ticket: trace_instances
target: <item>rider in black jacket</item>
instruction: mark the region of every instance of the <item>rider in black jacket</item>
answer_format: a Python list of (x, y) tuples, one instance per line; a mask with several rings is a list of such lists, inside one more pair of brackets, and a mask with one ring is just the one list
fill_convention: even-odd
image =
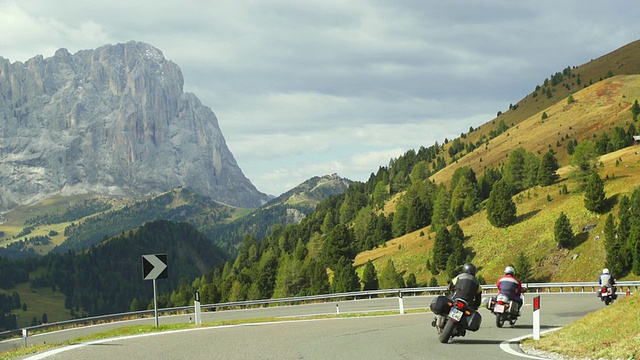
[(481, 285), (475, 276), (476, 272), (476, 266), (471, 263), (465, 263), (462, 269), (462, 273), (452, 279), (449, 285), (449, 289), (452, 293), (451, 298), (462, 298), (471, 306), (476, 310), (478, 309), (481, 304), (482, 287)]

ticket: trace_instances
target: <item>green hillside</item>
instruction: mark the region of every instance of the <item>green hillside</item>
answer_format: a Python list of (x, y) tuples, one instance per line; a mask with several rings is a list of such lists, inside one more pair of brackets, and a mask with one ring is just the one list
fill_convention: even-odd
[[(530, 281), (592, 281), (608, 260), (604, 243), (613, 239), (603, 233), (605, 220), (612, 214), (623, 249), (619, 275), (626, 279), (640, 278), (640, 189), (640, 147), (635, 147), (632, 140), (639, 127), (632, 110), (640, 94), (640, 42), (636, 42), (580, 66), (560, 70), (541, 83), (533, 93), (487, 123), (455, 139), (410, 151), (377, 170), (366, 182), (352, 182), (346, 192), (338, 192), (318, 201), (315, 210), (298, 223), (281, 220), (288, 212), (279, 205), (270, 208), (275, 212), (257, 212), (221, 207), (193, 193), (171, 192), (152, 200), (116, 206), (97, 215), (87, 215), (71, 227), (72, 221), (55, 229), (66, 231), (58, 250), (87, 248), (113, 236), (136, 239), (135, 229), (159, 214), (172, 221), (187, 221), (199, 231), (191, 236), (202, 241), (201, 233), (213, 241), (234, 238), (230, 246), (237, 258), (184, 279), (163, 290), (163, 302), (174, 306), (187, 305), (194, 290), (201, 290), (211, 302), (235, 301), (353, 291), (364, 289), (444, 284), (467, 260), (479, 266), (479, 274), (486, 282), (494, 282), (504, 268), (520, 257), (531, 266)], [(507, 184), (517, 209), (514, 221), (504, 226), (493, 226), (487, 218), (491, 191), (499, 181)], [(605, 202), (596, 212), (585, 209), (585, 180), (595, 173), (604, 181)], [(569, 245), (558, 246), (553, 228), (561, 213), (567, 216), (573, 235)], [(559, 164), (552, 172), (559, 177), (550, 184), (541, 184), (544, 156), (551, 156)], [(109, 312), (108, 304), (91, 304), (91, 297), (81, 291), (72, 293), (87, 303), (68, 297), (64, 300), (82, 303), (82, 308)], [(23, 232), (11, 218), (3, 225), (5, 241)], [(120, 307), (132, 301), (125, 293), (110, 302)], [(325, 189), (310, 183), (308, 187), (326, 195)], [(588, 159), (573, 166), (577, 154)], [(6, 283), (5, 289), (12, 292), (14, 284)], [(12, 269), (11, 263), (2, 264), (4, 269)], [(32, 230), (47, 231), (39, 225)], [(175, 238), (172, 247), (180, 247)], [(113, 239), (105, 244), (119, 244)]]
[[(503, 229), (490, 226), (484, 211), (461, 221), (460, 225), (468, 239), (466, 244), (476, 255), (475, 261), (481, 268), (480, 274), (489, 280), (497, 278), (507, 263), (512, 263), (519, 252), (523, 251), (531, 260), (539, 280), (560, 281), (591, 281), (603, 266), (605, 253), (602, 240), (594, 240), (602, 231), (606, 214), (591, 213), (584, 208), (584, 193), (576, 182), (569, 179), (572, 168), (566, 146), (570, 140), (595, 140), (603, 133), (610, 133), (615, 126), (626, 127), (633, 123), (630, 108), (633, 102), (640, 97), (640, 75), (612, 77), (573, 94), (573, 104), (562, 101), (544, 110), (548, 116), (544, 121), (536, 114), (494, 138), (485, 146), (476, 149), (432, 176), (431, 181), (447, 182), (458, 168), (468, 167), (481, 174), (486, 168), (503, 166), (508, 160), (509, 153), (519, 145), (537, 154), (552, 148), (563, 165), (558, 171), (561, 177), (556, 184), (546, 187), (535, 187), (515, 196), (519, 219), (516, 225)], [(385, 246), (358, 254), (355, 263), (356, 267), (371, 259), (380, 269), (389, 257), (394, 260), (396, 267), (408, 273), (415, 273), (418, 279), (426, 282), (432, 275), (424, 268), (433, 244), (434, 233), (427, 227), (390, 241)], [(621, 194), (630, 195), (640, 184), (640, 147), (633, 146), (602, 156), (598, 172), (602, 178), (608, 177), (605, 188), (607, 196), (613, 201)], [(558, 249), (553, 236), (553, 225), (561, 210), (568, 215), (576, 233), (588, 240), (574, 249)], [(588, 225), (597, 225), (590, 233), (582, 233), (581, 229)], [(561, 196), (560, 190), (565, 184), (570, 193)], [(440, 284), (445, 281), (445, 277), (437, 277)]]

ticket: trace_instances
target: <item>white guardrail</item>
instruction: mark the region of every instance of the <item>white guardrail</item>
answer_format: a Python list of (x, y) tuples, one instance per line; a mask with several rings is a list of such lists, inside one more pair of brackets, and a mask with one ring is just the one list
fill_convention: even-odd
[[(410, 296), (418, 296), (444, 294), (447, 290), (447, 286), (425, 287), (375, 290), (282, 298), (231, 302), (200, 305), (203, 311), (218, 311), (226, 309), (237, 309), (269, 306), (274, 305), (278, 306), (335, 301), (366, 299), (395, 296), (399, 298)], [(33, 326), (22, 329), (18, 329), (0, 332), (0, 339), (21, 335), (25, 329), (30, 333), (58, 329), (75, 327), (135, 318), (154, 317), (155, 309), (107, 315), (82, 318)], [(596, 282), (566, 282), (562, 283), (524, 283), (528, 293), (553, 293), (562, 292), (571, 293), (594, 292), (601, 286)], [(640, 281), (620, 281), (616, 283), (618, 293), (634, 293), (639, 291)], [(194, 305), (178, 307), (158, 309), (158, 313), (168, 314), (191, 313), (195, 311)], [(490, 294), (497, 290), (496, 284), (482, 286), (485, 293)]]

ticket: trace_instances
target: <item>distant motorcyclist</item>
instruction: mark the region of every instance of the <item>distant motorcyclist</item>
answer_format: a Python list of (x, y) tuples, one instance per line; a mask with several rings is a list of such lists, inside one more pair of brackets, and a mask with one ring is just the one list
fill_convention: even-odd
[[(608, 268), (604, 268), (599, 276), (599, 285), (602, 287), (611, 288), (612, 292), (612, 295), (615, 295), (616, 289), (615, 285), (616, 281), (614, 277), (610, 272)], [(600, 297), (600, 292), (598, 292), (598, 297)]]
[(521, 295), (523, 292), (523, 288), (520, 280), (515, 277), (515, 269), (511, 266), (507, 266), (504, 271), (504, 275), (498, 279), (496, 284), (498, 289), (500, 293), (508, 296), (510, 300), (515, 301), (519, 306), (519, 310), (522, 306), (523, 302)]
[(463, 265), (461, 274), (452, 279), (449, 285), (449, 289), (452, 293), (451, 298), (461, 298), (465, 300), (467, 304), (476, 310), (481, 305), (482, 295), (482, 287), (481, 285), (475, 276), (477, 270), (476, 266), (471, 263), (467, 263)]

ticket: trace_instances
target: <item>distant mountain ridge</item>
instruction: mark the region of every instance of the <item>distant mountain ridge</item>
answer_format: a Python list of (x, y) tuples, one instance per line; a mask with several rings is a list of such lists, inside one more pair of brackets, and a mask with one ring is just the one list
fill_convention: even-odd
[(353, 181), (339, 176), (335, 173), (322, 176), (315, 176), (309, 179), (290, 190), (271, 200), (266, 205), (266, 207), (276, 204), (301, 204), (313, 207), (326, 198), (330, 196), (342, 193), (346, 191)]
[(243, 174), (227, 146), (214, 113), (193, 94), (183, 92), (183, 77), (178, 65), (165, 59), (161, 51), (148, 44), (132, 41), (125, 44), (108, 45), (92, 50), (82, 50), (72, 55), (65, 49), (58, 50), (53, 57), (45, 58), (39, 55), (23, 63), (0, 58), (0, 184), (0, 211), (6, 211), (18, 205), (32, 203), (55, 194), (89, 193), (117, 195), (147, 196), (185, 185), (219, 202), (240, 207), (256, 208), (268, 201), (268, 196), (260, 192)]

